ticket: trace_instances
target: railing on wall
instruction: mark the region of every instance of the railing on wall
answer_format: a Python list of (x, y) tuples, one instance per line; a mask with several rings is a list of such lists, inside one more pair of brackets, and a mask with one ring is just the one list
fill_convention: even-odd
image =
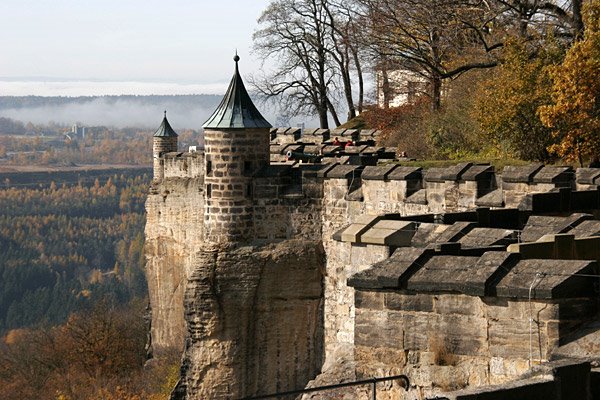
[(239, 400), (249, 400), (272, 399), (282, 398), (286, 396), (318, 392), (341, 388), (346, 387), (366, 385), (372, 385), (372, 399), (377, 400), (377, 383), (397, 380), (401, 382), (401, 386), (407, 391), (409, 387), (409, 380), (407, 376), (403, 375), (394, 375), (396, 376), (381, 377), (342, 383), (322, 386), (304, 389), (295, 390), (251, 397), (245, 397)]

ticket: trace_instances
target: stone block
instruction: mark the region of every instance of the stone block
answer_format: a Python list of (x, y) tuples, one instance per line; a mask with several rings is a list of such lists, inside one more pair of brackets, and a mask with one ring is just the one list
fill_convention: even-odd
[(483, 318), (484, 314), (484, 304), (479, 297), (456, 294), (441, 294), (435, 296), (431, 295), (429, 296), (434, 297), (434, 311), (439, 314), (448, 315), (462, 315)]
[(444, 168), (430, 168), (425, 171), (424, 180), (427, 182), (444, 182), (447, 180), (443, 177), (446, 175), (446, 169)]
[(390, 310), (401, 311), (431, 312), (433, 311), (433, 296), (428, 294), (422, 294), (418, 293), (412, 294), (407, 294), (395, 292), (386, 292), (384, 295), (384, 304), (386, 308)]
[(388, 176), (388, 179), (393, 180), (422, 180), (422, 168), (418, 167), (397, 166)]
[(521, 241), (526, 242), (536, 241), (546, 234), (557, 234), (567, 232), (577, 226), (584, 221), (593, 219), (592, 215), (581, 213), (573, 213), (567, 217), (551, 216), (542, 216), (534, 215), (529, 218), (521, 234)]
[(396, 288), (403, 287), (410, 276), (421, 267), (425, 260), (433, 254), (432, 250), (406, 247), (401, 247), (394, 252), (389, 258), (374, 264), (369, 268), (352, 276), (348, 280), (348, 285), (357, 288), (369, 289), (370, 288)]
[(468, 170), (472, 167), (473, 163), (459, 163), (459, 164), (445, 168), (444, 167), (443, 172), (440, 177), (445, 181), (458, 181), (462, 179), (462, 175)]
[(533, 176), (545, 166), (541, 163), (538, 163), (525, 166), (506, 166), (503, 170), (502, 175), (502, 179), (503, 183), (529, 183), (533, 181)]
[(429, 244), (437, 242), (437, 238), (447, 229), (451, 226), (449, 225), (438, 224), (430, 223), (420, 223), (412, 240), (411, 246), (416, 247), (424, 247)]
[(407, 289), (422, 292), (453, 291), (460, 289), (461, 283), (460, 277), (457, 281), (457, 276), (464, 270), (468, 270), (473, 268), (477, 262), (478, 257), (450, 256), (434, 256), (424, 264), (424, 266), (420, 269), (408, 280)]
[(455, 222), (442, 232), (440, 234), (436, 239), (436, 243), (441, 243), (454, 242), (466, 235), (470, 231), (478, 225), (472, 222)]
[(398, 165), (392, 164), (393, 165), (379, 166), (366, 166), (361, 176), (363, 180), (385, 180), (388, 176)]
[(427, 205), (428, 203), (428, 199), (427, 195), (428, 193), (426, 189), (420, 189), (405, 199), (405, 203), (418, 204)]
[(492, 165), (472, 165), (462, 174), (461, 179), (465, 181), (483, 181), (490, 180), (494, 177), (495, 169)]
[(387, 312), (368, 310), (362, 309), (356, 313), (354, 328), (354, 344), (374, 348), (382, 348), (403, 349), (403, 334), (405, 326), (400, 320), (389, 317)]
[(354, 304), (357, 309), (364, 309), (383, 310), (387, 305), (387, 293), (382, 292), (361, 290), (355, 290), (355, 300)]
[(364, 167), (355, 165), (337, 165), (332, 169), (327, 172), (326, 176), (327, 178), (344, 179), (359, 179), (361, 175), (362, 171)]
[(504, 207), (504, 193), (501, 189), (497, 189), (488, 193), (483, 196), (479, 197), (474, 201), (477, 206), (494, 207)]
[(496, 286), (496, 294), (501, 297), (507, 297), (528, 298), (531, 286), (531, 298), (538, 299), (546, 299), (594, 296), (593, 282), (588, 278), (575, 276), (579, 274), (596, 273), (596, 263), (589, 261), (565, 260), (546, 260), (533, 259), (519, 261), (516, 265)]
[(509, 244), (516, 242), (516, 232), (512, 230), (499, 229), (493, 228), (474, 228), (464, 236), (458, 240), (462, 247), (483, 247), (495, 245), (501, 245), (506, 246)]
[(576, 182), (581, 184), (592, 185), (598, 184), (600, 180), (600, 168), (578, 168), (576, 171)]
[(377, 244), (389, 246), (410, 246), (412, 238), (415, 233), (415, 223), (404, 221), (380, 220), (373, 225), (370, 229), (362, 234), (360, 238), (361, 242), (364, 243)]
[(573, 180), (574, 176), (574, 172), (572, 167), (558, 167), (546, 166), (539, 170), (533, 177), (533, 183), (553, 183), (555, 184), (565, 182), (569, 182)]
[(573, 235), (577, 238), (600, 236), (600, 220), (585, 220), (576, 226), (572, 229), (567, 232)]

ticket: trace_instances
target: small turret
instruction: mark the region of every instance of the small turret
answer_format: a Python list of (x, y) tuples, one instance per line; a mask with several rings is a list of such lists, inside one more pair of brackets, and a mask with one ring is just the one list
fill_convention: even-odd
[(169, 152), (176, 152), (178, 144), (177, 139), (178, 135), (172, 128), (169, 123), (166, 116), (166, 111), (164, 111), (164, 117), (160, 126), (154, 134), (153, 137), (153, 174), (154, 180), (162, 180), (164, 176), (164, 162), (162, 155)]
[(270, 125), (256, 108), (246, 90), (238, 70), (239, 55), (234, 56), (235, 71), (227, 91), (221, 103), (204, 125), (205, 153), (205, 188), (207, 207), (205, 218), (208, 240), (221, 243), (233, 243), (244, 242), (252, 237), (253, 211), (252, 177), (257, 170), (269, 164)]

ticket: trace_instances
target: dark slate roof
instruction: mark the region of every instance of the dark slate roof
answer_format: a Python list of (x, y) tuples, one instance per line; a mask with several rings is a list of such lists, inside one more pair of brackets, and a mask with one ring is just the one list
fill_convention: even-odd
[(272, 126), (259, 112), (253, 103), (244, 85), (238, 69), (239, 56), (234, 56), (235, 66), (235, 72), (227, 91), (221, 103), (208, 120), (204, 123), (203, 128), (208, 129), (253, 128), (271, 128)]
[(168, 121), (166, 115), (166, 110), (164, 113), (164, 117), (160, 126), (153, 136), (156, 137), (178, 137), (177, 133), (173, 130)]

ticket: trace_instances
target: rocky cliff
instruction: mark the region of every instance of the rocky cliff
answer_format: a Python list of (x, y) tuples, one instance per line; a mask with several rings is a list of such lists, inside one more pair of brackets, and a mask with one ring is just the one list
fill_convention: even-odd
[(227, 399), (301, 388), (318, 373), (322, 362), (322, 270), (324, 255), (321, 243), (317, 241), (291, 240), (262, 247), (242, 247), (234, 249), (216, 245), (205, 245), (194, 251), (193, 266), (185, 292), (185, 317), (188, 323), (188, 334), (182, 369), (182, 377), (175, 394), (175, 399)]

